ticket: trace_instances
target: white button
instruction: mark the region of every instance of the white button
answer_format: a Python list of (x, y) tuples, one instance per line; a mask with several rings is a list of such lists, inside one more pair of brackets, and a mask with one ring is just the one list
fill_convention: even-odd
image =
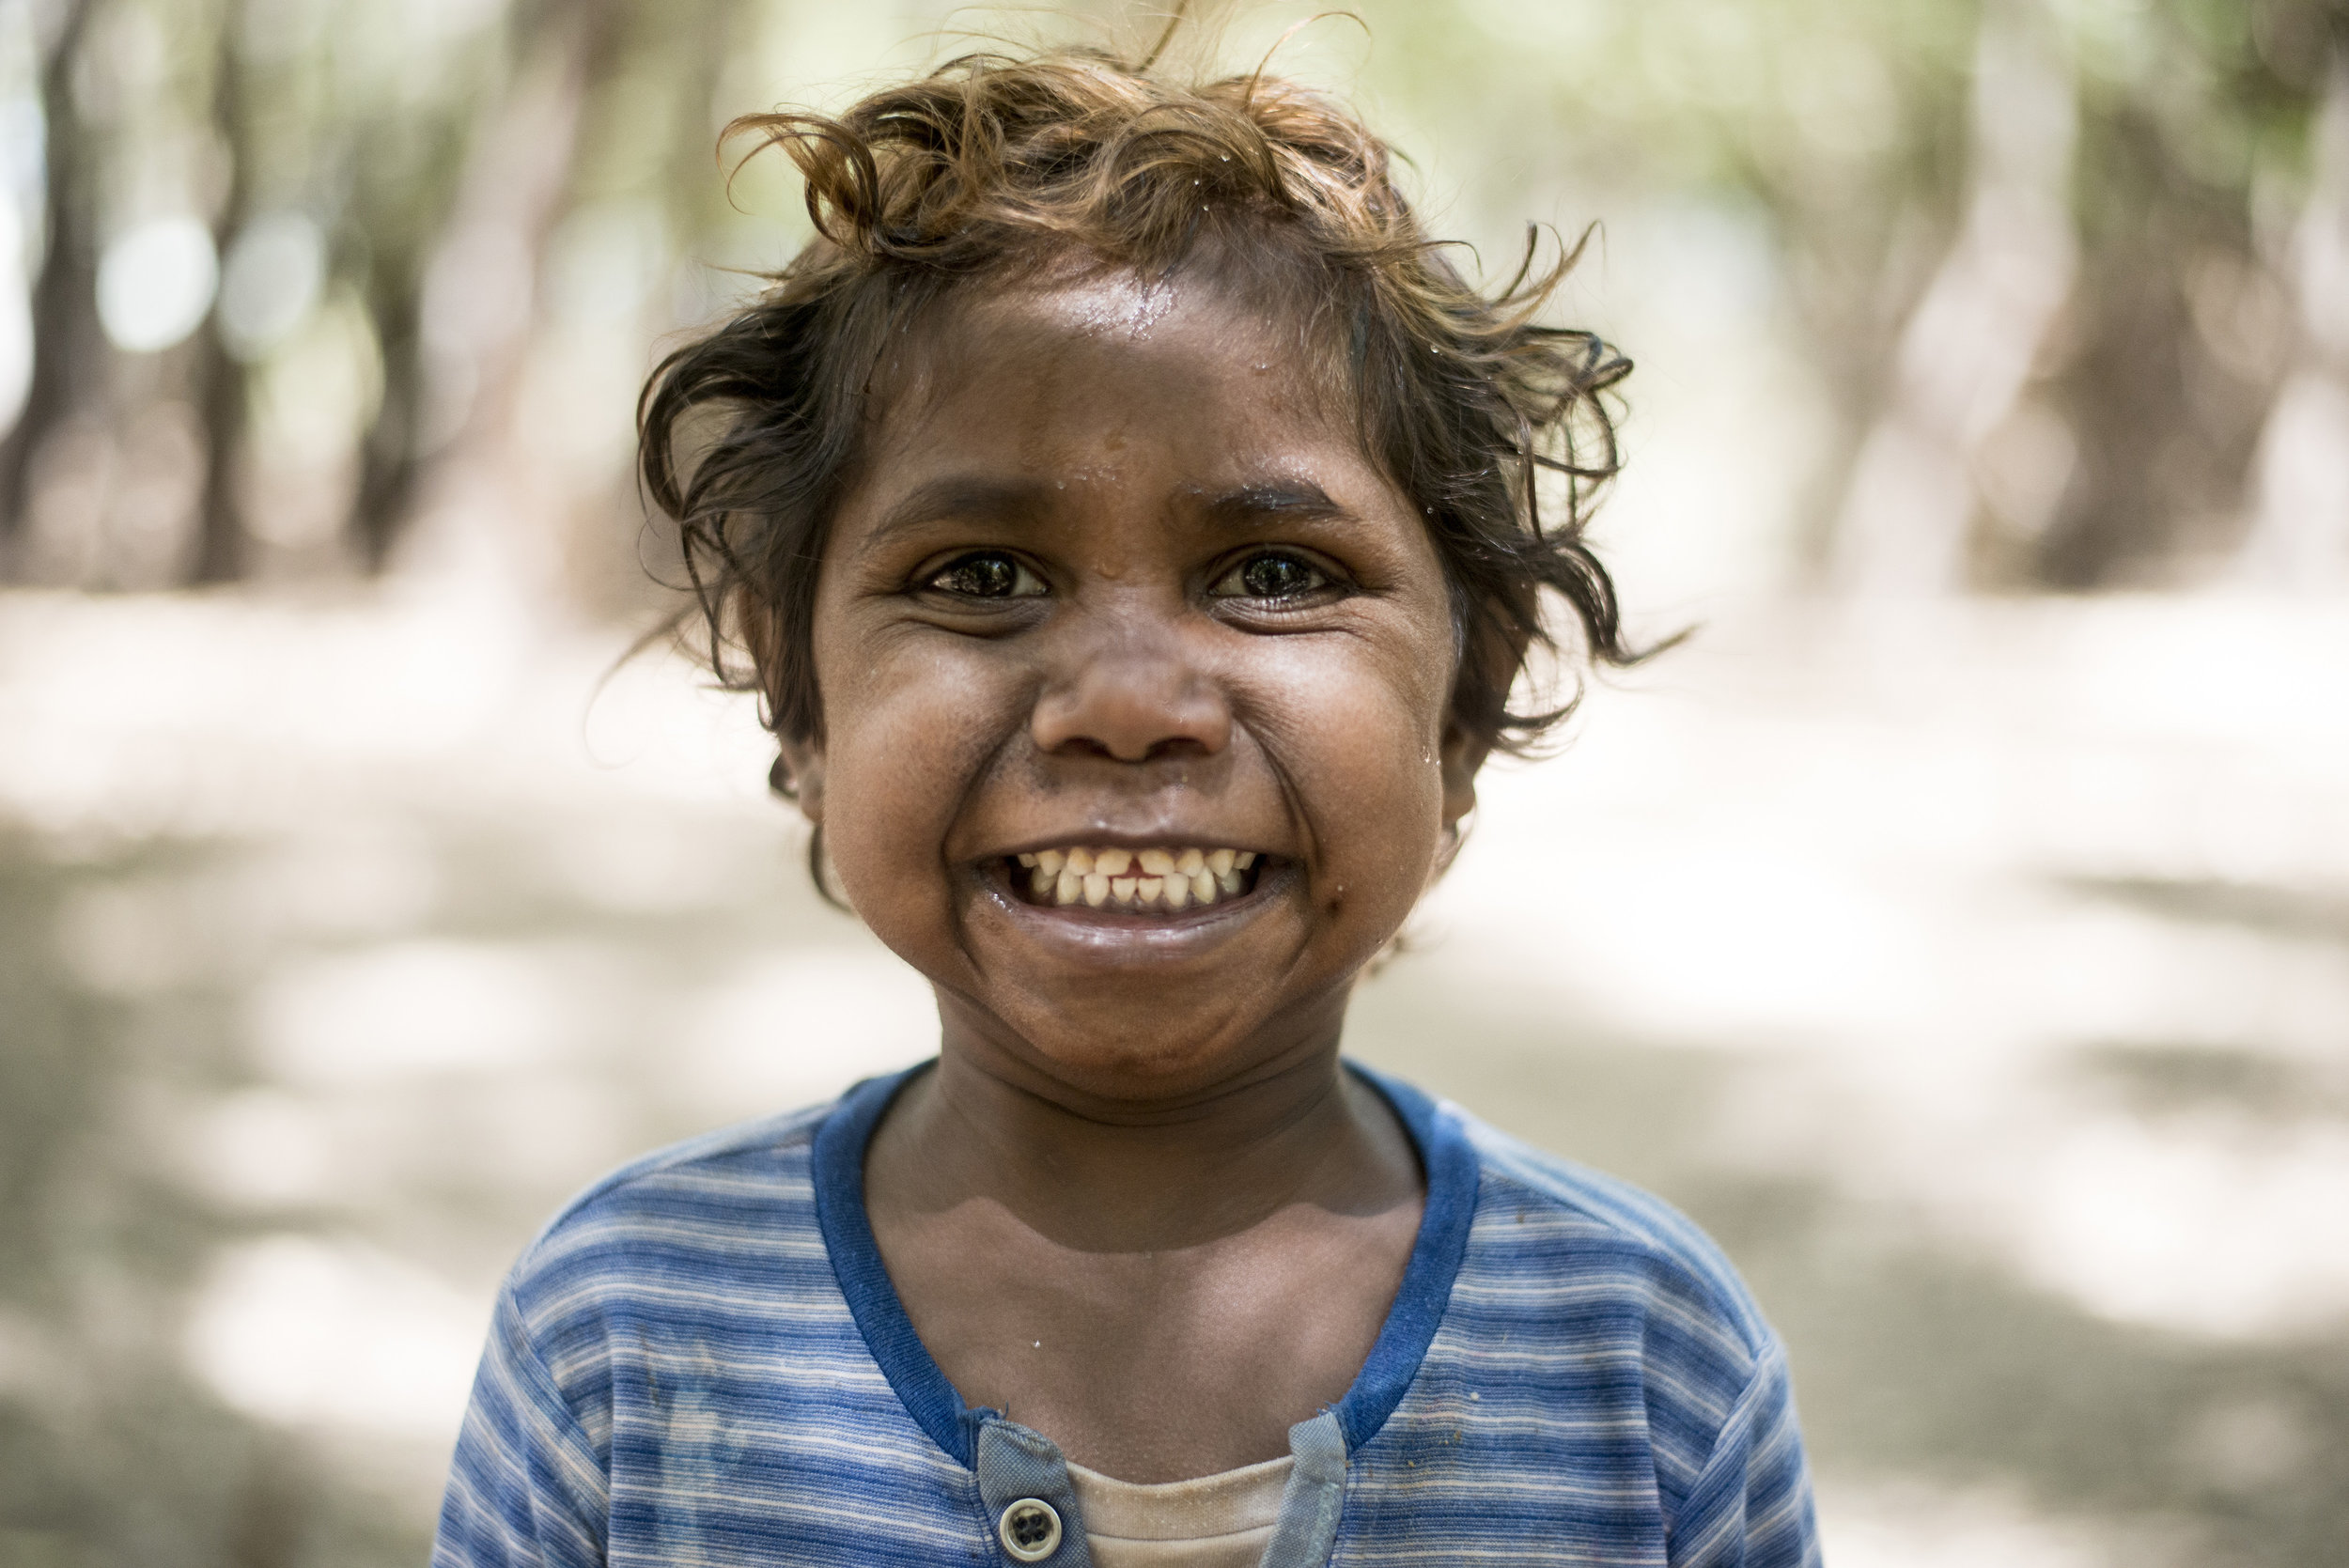
[(1032, 1562), (1046, 1560), (1057, 1550), (1063, 1536), (1063, 1524), (1057, 1512), (1042, 1498), (1029, 1498), (1016, 1500), (1004, 1509), (998, 1522), (998, 1537), (1005, 1551), (1018, 1561)]

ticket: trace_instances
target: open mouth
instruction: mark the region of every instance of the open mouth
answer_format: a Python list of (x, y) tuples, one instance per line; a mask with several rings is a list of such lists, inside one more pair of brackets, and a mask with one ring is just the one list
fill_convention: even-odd
[(1129, 914), (1172, 915), (1241, 897), (1252, 892), (1267, 862), (1255, 851), (1199, 847), (1130, 849), (1079, 846), (1018, 854), (1004, 862), (1014, 893), (1026, 904), (1048, 908), (1081, 907)]

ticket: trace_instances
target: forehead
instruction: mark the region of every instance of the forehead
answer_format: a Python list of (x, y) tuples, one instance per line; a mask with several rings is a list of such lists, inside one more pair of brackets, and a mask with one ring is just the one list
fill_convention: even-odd
[(1154, 278), (1114, 272), (1055, 282), (968, 286), (912, 322), (879, 378), (867, 448), (876, 473), (977, 458), (1018, 471), (1074, 470), (1088, 477), (1143, 477), (1174, 469), (1204, 484), (1237, 477), (1242, 471), (1302, 463), (1346, 471), (1356, 482), (1378, 482), (1352, 411), (1332, 388), (1311, 334), (1294, 314), (1262, 303), (1207, 275)]

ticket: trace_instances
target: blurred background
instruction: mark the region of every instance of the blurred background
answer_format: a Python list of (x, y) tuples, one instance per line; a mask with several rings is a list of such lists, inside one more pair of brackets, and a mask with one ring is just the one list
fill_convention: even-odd
[[(1721, 1237), (1790, 1341), (1837, 1565), (2339, 1565), (2349, 1535), (2349, 12), (2332, 0), (1366, 0), (1282, 44), (1275, 67), (1351, 95), (1409, 153), (1423, 207), (1488, 277), (1512, 272), (1527, 222), (1599, 229), (1563, 309), (1628, 349), (1628, 474), (1599, 525), (1640, 628), (1699, 630), (1666, 660), (1595, 685), (1563, 757), (1490, 773), (1470, 847), (1356, 1009), (1353, 1048), (1546, 1145), (1657, 1187)], [(781, 169), (754, 163), (727, 189), (712, 145), (729, 116), (787, 101), (825, 105), (968, 46), (962, 32), (1130, 40), (1152, 23), (1131, 6), (974, 12), (915, 0), (0, 0), (0, 1568), (418, 1563), (496, 1277), (562, 1197), (626, 1156), (926, 1054), (924, 986), (809, 890), (752, 712), (664, 652), (619, 660), (668, 601), (630, 476), (632, 396), (658, 355), (747, 296), (807, 233)], [(1245, 70), (1312, 8), (1242, 7), (1183, 46)]]

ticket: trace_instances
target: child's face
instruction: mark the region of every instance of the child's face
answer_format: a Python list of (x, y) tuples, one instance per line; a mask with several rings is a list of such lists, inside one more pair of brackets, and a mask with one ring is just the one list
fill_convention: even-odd
[[(1446, 828), (1471, 804), (1472, 750), (1447, 721), (1455, 658), (1445, 581), (1422, 520), (1362, 452), (1351, 424), (1299, 366), (1298, 331), (1204, 283), (1107, 281), (986, 291), (944, 313), (879, 378), (891, 391), (829, 537), (812, 635), (826, 742), (790, 750), (807, 810), (822, 823), (837, 877), (862, 918), (939, 987), (947, 1048), (990, 1052), (1003, 1066), (1115, 1099), (1183, 1094), (1333, 1041), (1352, 979), (1398, 928), (1427, 882)], [(1102, 849), (1200, 851), (1213, 901), (1174, 891), (1139, 857), (1104, 898), (1052, 874), (1058, 853)]]

